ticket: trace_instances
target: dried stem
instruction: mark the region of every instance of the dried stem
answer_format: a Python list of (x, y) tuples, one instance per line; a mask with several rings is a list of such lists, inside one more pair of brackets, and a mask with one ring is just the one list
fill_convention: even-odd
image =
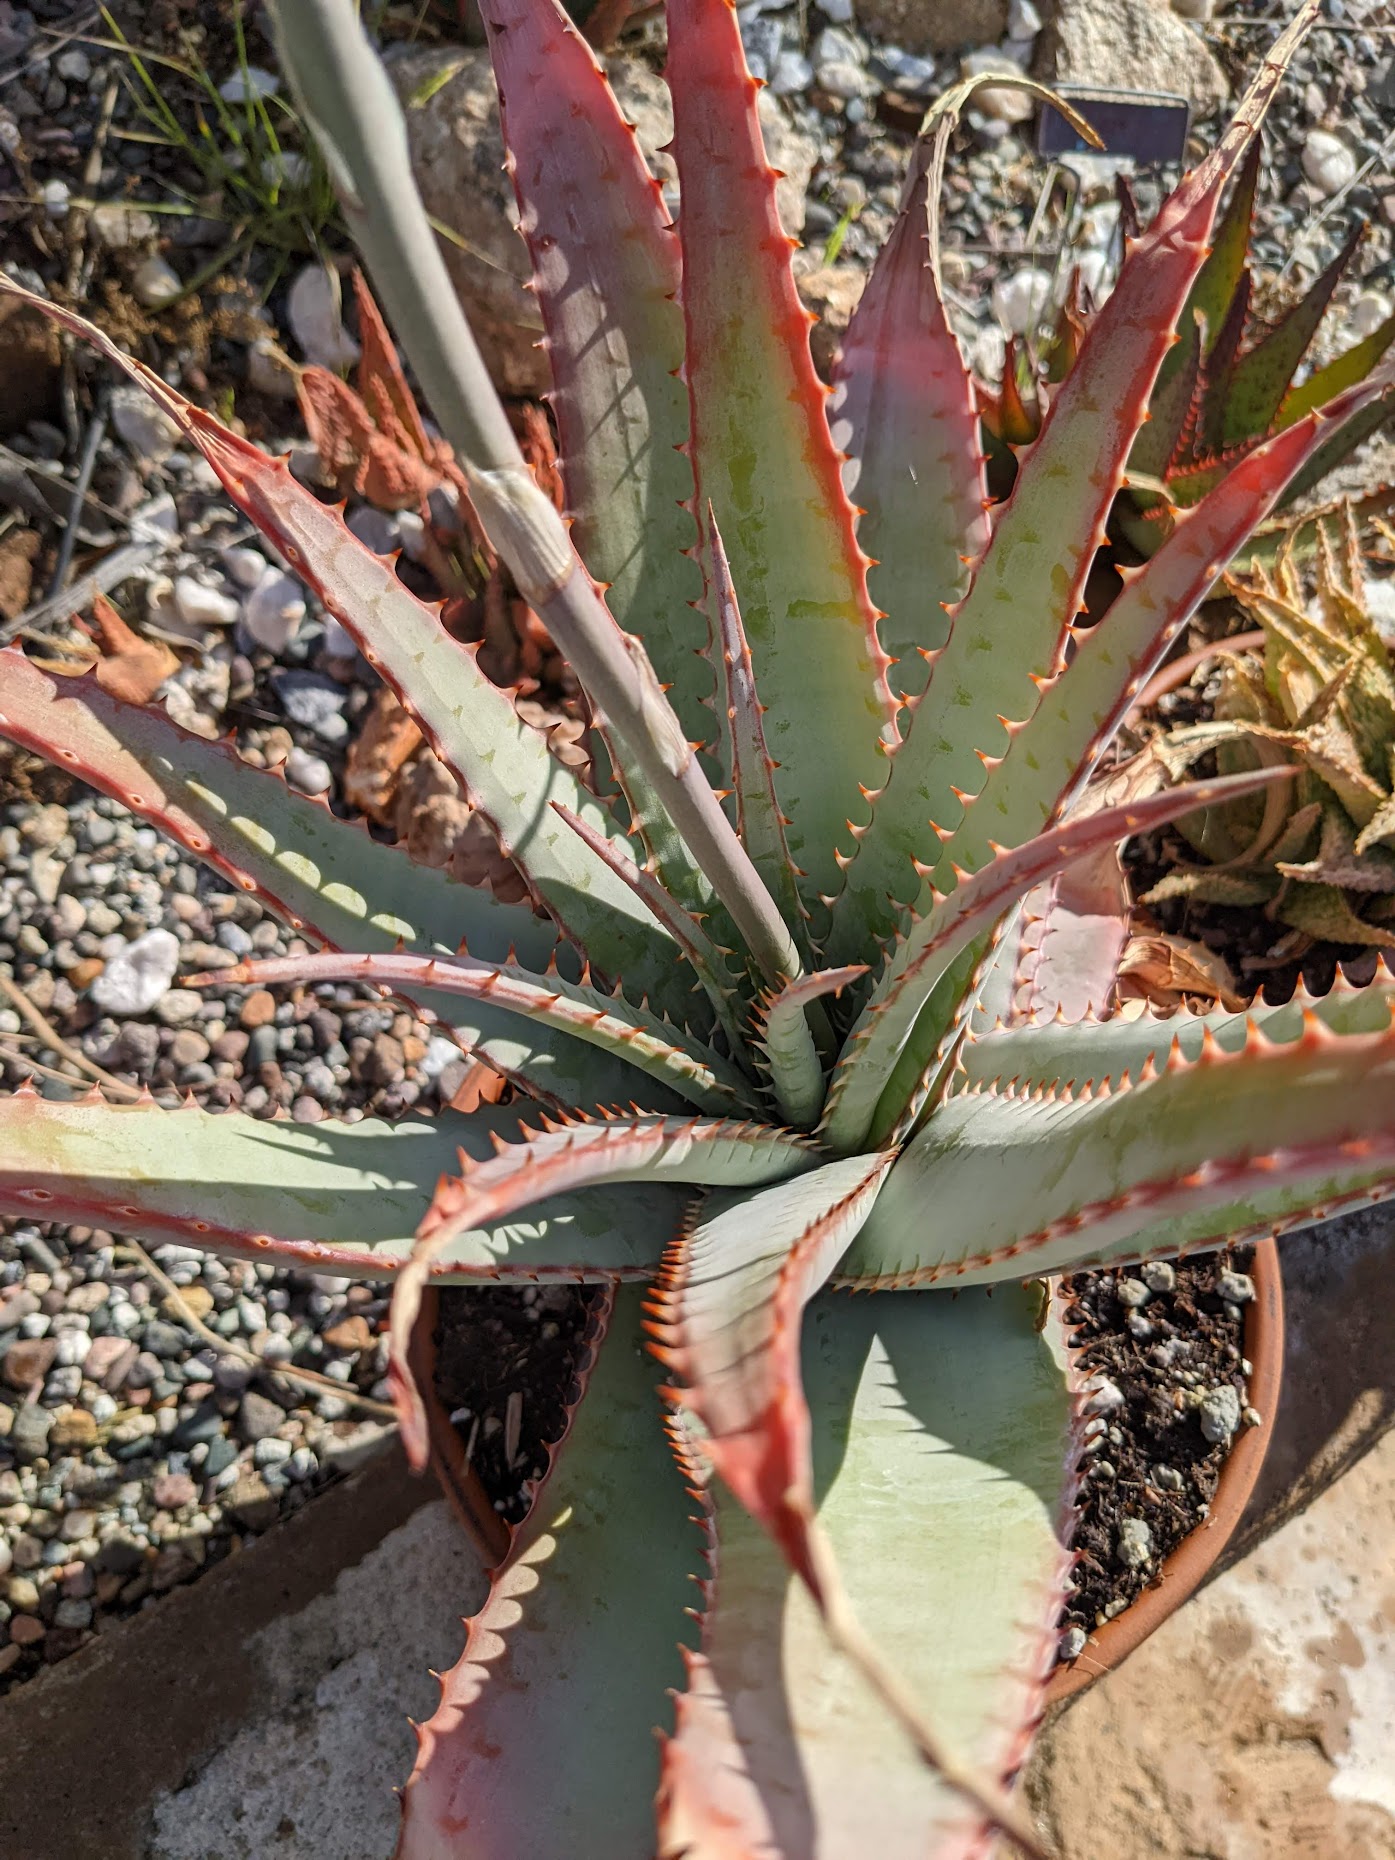
[[(59, 1054), (82, 1073), (100, 1083), (104, 1088), (128, 1101), (135, 1101), (143, 1095), (141, 1089), (130, 1085), (106, 1071), (77, 1047), (65, 1040), (11, 977), (0, 971), (0, 988), (43, 1039), (47, 1047)], [(35, 1067), (49, 1076), (60, 1078), (65, 1076), (50, 1069)]]

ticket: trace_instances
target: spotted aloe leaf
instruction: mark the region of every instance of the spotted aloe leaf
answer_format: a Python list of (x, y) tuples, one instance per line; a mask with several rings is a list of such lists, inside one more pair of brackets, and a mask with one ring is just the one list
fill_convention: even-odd
[[(803, 1335), (802, 1378), (811, 1414), (813, 1499), (817, 1520), (846, 1576), (850, 1605), (873, 1639), (896, 1649), (898, 1663), (941, 1722), (954, 1727), (956, 1749), (1004, 1782), (1023, 1758), (1023, 1727), (1038, 1713), (1065, 1571), (1058, 1532), (1072, 1408), (1057, 1317), (1040, 1328), (1039, 1299), (1014, 1289), (956, 1299), (819, 1297), (810, 1308)], [(663, 1860), (720, 1860), (740, 1852), (796, 1860), (812, 1853), (882, 1852), (891, 1860), (981, 1852), (988, 1833), (982, 1815), (923, 1764), (861, 1675), (830, 1660), (814, 1602), (751, 1519), (716, 1486), (716, 1579), (663, 1764), (659, 1850)], [(927, 1589), (940, 1598), (934, 1611), (922, 1606)]]
[[(104, 1224), (305, 1270), (373, 1277), (394, 1276), (410, 1254), (427, 1184), (494, 1155), (495, 1140), (518, 1134), (519, 1112), (498, 1106), (466, 1117), (309, 1125), (145, 1104), (113, 1106), (94, 1099), (62, 1104), (25, 1092), (0, 1099), (0, 1211), (32, 1219)], [(443, 1279), (647, 1276), (654, 1270), (682, 1203), (675, 1191), (661, 1186), (618, 1194), (603, 1188), (577, 1202), (539, 1197), (526, 1223), (504, 1221), (461, 1227), (438, 1253), (431, 1270)]]
[(689, 1491), (663, 1432), (654, 1365), (642, 1351), (638, 1290), (607, 1291), (592, 1315), (567, 1430), (480, 1613), (469, 1622), (463, 1658), (441, 1681), (441, 1703), (418, 1732), (419, 1756), (405, 1791), (398, 1860), (517, 1860), (523, 1856), (652, 1852), (654, 1796), (660, 1780), (657, 1731), (672, 1724), (671, 1693), (683, 1685), (685, 1656), (697, 1641), (695, 1617), (709, 1575), (708, 1534), (702, 1499)]
[[(791, 857), (802, 874), (806, 907), (836, 886), (834, 851), (861, 781), (874, 782), (890, 704), (865, 571), (808, 347), (808, 317), (797, 296), (775, 203), (775, 177), (766, 160), (734, 9), (723, 0), (669, 0), (667, 73), (674, 100), (674, 151), (681, 186), (682, 302), (687, 334), (685, 373), (691, 401), (691, 457), (701, 511), (711, 504), (725, 544), (755, 666)], [(751, 293), (763, 306), (760, 317), (745, 313)], [(830, 736), (840, 744), (837, 758), (824, 751)]]

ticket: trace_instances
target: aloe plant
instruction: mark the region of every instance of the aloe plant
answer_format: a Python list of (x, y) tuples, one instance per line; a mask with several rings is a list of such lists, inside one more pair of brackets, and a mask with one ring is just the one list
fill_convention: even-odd
[(557, 1279), (600, 1283), (569, 1426), (441, 1694), (404, 1797), (402, 1860), (489, 1855), (976, 1855), (998, 1831), (1042, 1851), (1007, 1787), (1024, 1757), (1056, 1650), (1076, 1396), (1056, 1304), (1027, 1281), (1288, 1227), (1395, 1185), (1393, 982), (1194, 1019), (1109, 1018), (1113, 928), (1069, 876), (1127, 834), (1288, 777), (1268, 769), (1071, 813), (1123, 715), (1218, 573), (1332, 434), (1390, 394), (1387, 369), (1255, 444), (1188, 510), (1091, 631), (1073, 630), (1087, 573), (1234, 175), (1315, 4), (1281, 36), (1229, 130), (1133, 247), (1002, 507), (986, 508), (975, 401), (939, 295), (931, 216), (952, 122), (945, 111), (916, 151), (897, 222), (845, 341), (831, 403), (814, 376), (733, 9), (723, 0), (668, 0), (668, 43), (682, 209), (676, 232), (594, 58), (552, 0), (491, 0), (485, 14), (552, 370), (569, 530), (524, 469), (414, 196), (400, 117), (347, 0), (302, 0), (281, 10), (282, 49), (387, 312), (456, 454), (478, 521), (587, 690), (616, 793), (593, 796), (339, 514), (68, 311), (41, 306), (141, 382), (408, 706), (521, 877), (528, 904), (466, 888), (94, 681), (54, 681), (16, 652), (0, 661), (0, 730), (116, 797), (300, 928), (318, 953), (221, 973), (219, 983), (365, 980), (416, 1003), (537, 1103), (429, 1121), (314, 1125), (19, 1095), (0, 1103), (0, 1209), (393, 1281), (391, 1373), (409, 1455), (423, 1465), (438, 1434), (416, 1367), (424, 1294), (435, 1284)]
[[(1358, 225), (1329, 265), (1270, 321), (1258, 313), (1249, 251), (1262, 159), (1261, 136), (1256, 133), (1237, 175), (1177, 324), (1179, 340), (1166, 356), (1149, 394), (1149, 418), (1136, 435), (1130, 452), (1128, 482), (1115, 505), (1111, 528), (1133, 549), (1150, 556), (1172, 529), (1177, 508), (1192, 508), (1230, 470), (1237, 458), (1370, 374), (1395, 343), (1395, 315), (1297, 380), (1337, 290), (1357, 256), (1366, 227)], [(1095, 312), (1076, 274), (1051, 331), (1041, 342), (1009, 343), (1000, 383), (979, 388), (994, 488), (1006, 489), (1015, 473), (1013, 449), (1036, 439), (1057, 386), (1067, 375)], [(1331, 433), (1290, 479), (1278, 501), (1281, 510), (1317, 486), (1387, 417), (1379, 403), (1369, 403)]]
[(1269, 917), (1306, 937), (1395, 949), (1391, 902), (1395, 895), (1395, 796), (1395, 681), (1388, 649), (1368, 610), (1358, 523), (1349, 503), (1307, 519), (1316, 543), (1311, 567), (1300, 559), (1300, 530), (1289, 530), (1272, 569), (1257, 563), (1248, 575), (1227, 577), (1227, 589), (1259, 628), (1263, 651), (1221, 651), (1210, 719), (1174, 729), (1144, 752), (1162, 787), (1169, 773), (1211, 751), (1228, 770), (1281, 760), (1301, 771), (1297, 779), (1253, 809), (1244, 802), (1206, 810), (1177, 824), (1203, 863), (1174, 868), (1143, 897), (1146, 904), (1181, 898), (1222, 905), (1263, 906)]

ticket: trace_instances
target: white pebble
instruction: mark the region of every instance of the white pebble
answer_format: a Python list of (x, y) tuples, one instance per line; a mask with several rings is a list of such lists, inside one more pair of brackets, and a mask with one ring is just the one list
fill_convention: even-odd
[(181, 619), (188, 625), (229, 626), (239, 618), (240, 609), (236, 598), (208, 586), (189, 574), (176, 577), (173, 589), (174, 603)]
[(1087, 1635), (1084, 1629), (1077, 1625), (1071, 1625), (1061, 1636), (1058, 1650), (1060, 1659), (1064, 1661), (1072, 1661), (1078, 1658), (1083, 1652), (1087, 1643)]
[(278, 569), (268, 568), (256, 586), (245, 597), (242, 610), (243, 622), (247, 631), (257, 643), (273, 653), (281, 652), (296, 633), (306, 611), (303, 589), (294, 578)]
[(326, 617), (323, 641), (325, 653), (330, 657), (337, 659), (353, 659), (357, 654), (358, 649), (352, 637), (339, 621), (332, 615)]
[(1144, 1520), (1135, 1518), (1126, 1518), (1120, 1521), (1118, 1530), (1117, 1553), (1119, 1562), (1129, 1569), (1139, 1568), (1147, 1563), (1152, 1553), (1152, 1540), (1150, 1528)]
[(336, 371), (351, 364), (358, 358), (359, 348), (342, 326), (342, 294), (339, 277), (322, 265), (311, 263), (303, 268), (290, 288), (287, 303), (288, 320), (298, 343), (309, 361)]
[(55, 70), (58, 76), (67, 82), (78, 83), (86, 83), (91, 76), (92, 68), (90, 58), (80, 49), (75, 48), (64, 52), (55, 60)]
[(992, 290), (992, 307), (1002, 326), (1008, 333), (1020, 335), (1033, 331), (1041, 322), (1049, 304), (1052, 287), (1052, 274), (1035, 267), (1026, 267), (998, 279)]
[(108, 960), (102, 972), (92, 983), (89, 992), (91, 998), (103, 1011), (116, 1015), (133, 1015), (147, 1012), (171, 986), (179, 961), (181, 945), (172, 933), (157, 927), (136, 938)]
[(221, 559), (224, 567), (235, 584), (245, 589), (254, 589), (269, 569), (267, 558), (254, 548), (244, 546), (228, 547), (221, 552)]
[(1349, 333), (1355, 338), (1359, 339), (1371, 334), (1395, 313), (1395, 300), (1383, 292), (1372, 290), (1362, 292), (1355, 300), (1348, 315), (1347, 326)]
[(1230, 1440), (1238, 1429), (1241, 1417), (1241, 1404), (1236, 1389), (1228, 1383), (1207, 1392), (1199, 1405), (1198, 1411), (1200, 1428), (1204, 1437), (1214, 1444), (1222, 1444)]
[(1150, 1291), (1161, 1294), (1173, 1292), (1176, 1282), (1175, 1268), (1168, 1261), (1153, 1261), (1144, 1265), (1141, 1270), (1141, 1278)]
[(121, 385), (112, 390), (109, 401), (112, 422), (119, 436), (140, 461), (158, 464), (167, 458), (179, 440), (179, 432), (173, 422), (156, 407), (144, 390), (133, 385)]
[(249, 348), (246, 371), (247, 385), (255, 392), (271, 398), (290, 402), (296, 400), (296, 369), (271, 337), (258, 338)]
[(1007, 21), (1007, 37), (1012, 40), (1026, 40), (1035, 38), (1042, 28), (1042, 17), (1032, 0), (1010, 0)]
[(183, 289), (182, 281), (172, 267), (161, 257), (152, 257), (142, 261), (132, 276), (131, 289), (138, 303), (147, 308), (162, 308), (179, 296)]
[(56, 179), (45, 183), (41, 191), (41, 197), (45, 212), (53, 220), (57, 221), (66, 217), (70, 206), (70, 191), (66, 182)]
[(831, 24), (850, 24), (853, 18), (853, 9), (852, 0), (820, 0), (820, 12)]
[(1319, 192), (1328, 197), (1333, 196), (1353, 180), (1357, 171), (1357, 162), (1354, 153), (1341, 139), (1327, 131), (1315, 129), (1309, 132), (1301, 152), (1301, 162), (1306, 177)]
[(1124, 1394), (1113, 1381), (1105, 1377), (1100, 1377), (1089, 1392), (1084, 1412), (1093, 1416), (1103, 1415), (1118, 1409), (1124, 1405)]
[(332, 786), (332, 773), (327, 763), (321, 758), (313, 755), (297, 745), (290, 750), (285, 763), (286, 776), (291, 785), (308, 795), (325, 794)]
[(219, 95), (224, 101), (241, 103), (249, 98), (263, 99), (277, 95), (280, 80), (272, 73), (258, 66), (248, 65), (234, 72), (219, 88)]
[(1220, 1274), (1217, 1284), (1218, 1295), (1225, 1301), (1238, 1305), (1254, 1300), (1256, 1293), (1255, 1286), (1252, 1278), (1246, 1274), (1227, 1269)]
[(1181, 17), (1196, 21), (1207, 21), (1213, 16), (1215, 0), (1171, 0), (1172, 10)]

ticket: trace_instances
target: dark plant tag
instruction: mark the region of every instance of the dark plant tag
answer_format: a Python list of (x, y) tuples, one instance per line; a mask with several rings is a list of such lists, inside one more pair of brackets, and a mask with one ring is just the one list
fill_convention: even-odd
[[(1181, 163), (1184, 155), (1190, 117), (1189, 104), (1184, 97), (1158, 92), (1141, 92), (1108, 87), (1063, 84), (1056, 86), (1062, 96), (1075, 105), (1100, 136), (1109, 155), (1127, 157), (1143, 164)], [(1066, 155), (1092, 152), (1082, 138), (1054, 108), (1044, 102), (1038, 114), (1037, 149), (1042, 157), (1053, 159)]]

